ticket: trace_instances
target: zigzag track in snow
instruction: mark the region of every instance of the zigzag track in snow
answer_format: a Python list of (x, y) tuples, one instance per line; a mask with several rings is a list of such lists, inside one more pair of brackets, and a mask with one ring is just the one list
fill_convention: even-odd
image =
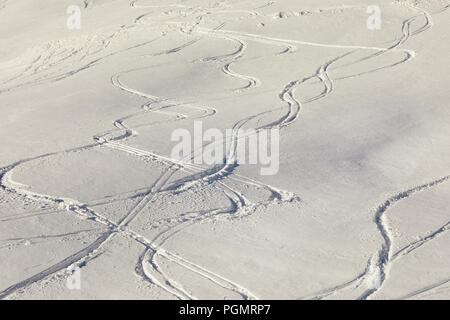
[[(156, 256), (161, 256), (188, 269), (221, 286), (239, 293), (245, 298), (255, 297), (247, 290), (211, 271), (155, 246), (153, 242), (127, 229), (128, 226), (148, 204), (154, 195), (162, 191), (170, 192), (175, 191), (180, 192), (187, 184), (194, 185), (200, 181), (206, 181), (210, 184), (217, 183), (224, 192), (228, 193), (232, 207), (227, 213), (238, 211), (249, 205), (248, 201), (238, 192), (227, 186), (222, 180), (224, 176), (261, 186), (262, 184), (249, 178), (236, 176), (233, 172), (236, 167), (235, 158), (235, 150), (236, 142), (240, 138), (238, 133), (240, 128), (261, 115), (255, 115), (246, 119), (242, 119), (236, 123), (233, 132), (231, 147), (225, 163), (222, 168), (199, 179), (191, 180), (173, 190), (163, 188), (175, 171), (179, 169), (188, 170), (198, 169), (198, 167), (178, 166), (172, 162), (164, 159), (169, 166), (148, 191), (144, 193), (142, 200), (118, 223), (112, 222), (96, 213), (88, 207), (73, 200), (29, 193), (17, 186), (13, 187), (7, 182), (10, 178), (13, 169), (17, 166), (36, 159), (28, 159), (3, 169), (1, 175), (3, 188), (11, 192), (15, 192), (39, 201), (49, 201), (56, 204), (64, 204), (68, 210), (80, 216), (86, 216), (107, 227), (108, 231), (89, 246), (45, 270), (0, 292), (1, 299), (19, 290), (62, 270), (75, 263), (84, 263), (98, 254), (100, 249), (118, 233), (123, 233), (131, 237), (145, 246), (146, 250), (140, 260), (140, 267), (136, 268), (151, 280), (155, 270), (159, 273), (160, 279), (152, 279), (164, 289), (180, 298), (194, 298), (192, 294), (186, 290), (179, 284), (165, 275), (156, 262)], [(235, 77), (245, 79), (251, 83), (245, 89), (258, 85), (254, 78), (236, 74), (230, 70), (231, 64), (241, 57), (245, 48), (241, 38), (279, 45), (286, 45), (288, 53), (297, 45), (305, 45), (326, 48), (357, 50), (368, 50), (380, 52), (402, 52), (408, 57), (394, 65), (409, 61), (416, 54), (412, 51), (400, 49), (396, 46), (392, 48), (386, 48), (355, 46), (341, 46), (316, 43), (287, 39), (281, 39), (250, 34), (219, 30), (213, 30), (198, 28), (197, 31), (215, 34), (222, 34), (229, 38), (235, 39), (242, 44), (236, 54), (229, 56), (233, 61), (224, 66), (224, 71)], [(280, 94), (280, 99), (289, 106), (289, 112), (282, 118), (274, 121), (270, 124), (258, 129), (264, 129), (277, 126), (283, 127), (294, 123), (297, 119), (302, 105), (295, 96), (295, 89), (306, 81), (296, 80), (287, 85)], [(125, 140), (137, 134), (135, 130), (127, 127), (125, 123), (129, 116), (113, 122), (118, 131), (125, 131), (124, 135), (116, 139), (109, 139), (106, 134), (94, 137), (97, 144), (82, 148), (88, 149), (99, 146), (108, 146), (132, 153), (138, 156), (142, 156), (142, 151), (119, 143), (117, 141)], [(151, 101), (143, 105), (144, 112), (164, 112), (174, 116), (176, 121), (186, 119), (185, 115), (176, 114), (166, 110), (152, 110), (151, 105), (162, 100), (127, 87), (122, 84), (118, 76), (112, 78), (112, 84), (126, 92)], [(307, 79), (316, 78), (324, 84), (324, 91), (319, 95), (303, 103), (311, 102), (328, 96), (333, 91), (333, 81), (328, 73), (332, 61), (321, 66), (316, 73)], [(382, 209), (377, 215), (379, 219), (377, 224), (382, 234), (385, 227), (383, 223), (384, 212)], [(222, 210), (213, 209), (201, 215), (205, 218), (213, 217), (217, 214), (223, 214)], [(267, 188), (276, 194), (281, 200), (285, 194), (274, 188), (266, 185)], [(210, 109), (202, 116), (211, 116), (215, 114), (215, 110)], [(411, 23), (407, 24), (407, 37), (411, 36), (410, 27)], [(380, 260), (384, 257), (386, 252), (381, 249)], [(389, 235), (385, 238), (385, 245), (389, 243)], [(130, 116), (132, 117), (142, 114), (138, 112)], [(334, 291), (344, 289), (346, 284)], [(151, 260), (151, 269), (146, 263)], [(373, 292), (366, 294), (365, 298), (369, 297)], [(363, 273), (356, 281), (363, 278)], [(153, 251), (152, 257), (147, 255)], [(136, 0), (131, 4), (136, 6)], [(156, 159), (162, 156), (154, 155)], [(40, 156), (46, 157), (54, 154)]]
[[(386, 201), (378, 210), (375, 215), (375, 222), (380, 233), (383, 239), (383, 245), (379, 252), (375, 255), (377, 258), (371, 261), (365, 271), (354, 278), (342, 284), (309, 296), (309, 298), (320, 299), (337, 294), (353, 286), (357, 287), (361, 285), (371, 277), (379, 278), (379, 283), (376, 287), (366, 290), (358, 299), (368, 299), (381, 289), (382, 285), (386, 279), (386, 273), (390, 263), (414, 250), (444, 233), (449, 228), (448, 223), (432, 232), (425, 237), (408, 245), (393, 255), (391, 251), (392, 239), (385, 221), (385, 212), (391, 205), (392, 201), (396, 202), (402, 199), (405, 193), (401, 193)], [(388, 48), (377, 51), (377, 53), (370, 55), (367, 59), (375, 57), (388, 52), (397, 51), (402, 51), (399, 47), (407, 41), (411, 36), (416, 35), (431, 28), (433, 24), (432, 16), (426, 11), (416, 6), (406, 5), (420, 13), (419, 17), (425, 16), (426, 20), (425, 25), (414, 31), (411, 30), (412, 25), (418, 17), (417, 16), (406, 20), (403, 24), (403, 36), (398, 42)], [(394, 67), (406, 62), (415, 57), (415, 52), (410, 50), (403, 50), (408, 58), (393, 64), (361, 73), (346, 77), (336, 78), (338, 80), (357, 77), (389, 68)], [(430, 183), (406, 191), (407, 197), (415, 193), (445, 182), (450, 178), (447, 176)], [(373, 50), (371, 46), (364, 49)], [(349, 65), (338, 66), (338, 68), (344, 67)], [(442, 10), (448, 9), (449, 5)], [(320, 46), (324, 44), (314, 44)], [(395, 200), (397, 196), (399, 199)]]
[[(93, 210), (82, 204), (78, 203), (74, 200), (58, 198), (54, 198), (50, 196), (37, 194), (22, 190), (18, 187), (13, 187), (4, 185), (7, 190), (21, 194), (34, 200), (52, 202), (56, 204), (63, 204), (67, 210), (71, 211), (81, 216), (93, 219), (95, 221), (108, 226), (109, 230), (88, 247), (56, 264), (40, 273), (15, 285), (12, 286), (1, 293), (1, 297), (5, 297), (18, 290), (42, 279), (71, 265), (76, 264), (84, 264), (91, 258), (99, 254), (101, 248), (119, 232), (122, 232), (128, 225), (140, 212), (148, 203), (155, 193), (157, 193), (159, 187), (158, 182), (162, 186), (171, 175), (169, 170), (169, 174), (163, 174), (151, 189), (135, 207), (117, 224), (110, 221), (96, 214)], [(155, 98), (123, 86), (117, 77), (112, 77), (112, 83), (124, 91), (140, 96), (147, 99)], [(123, 118), (115, 121), (116, 127), (129, 132), (121, 138), (125, 139), (137, 133), (129, 129), (124, 125)], [(98, 144), (87, 147), (89, 148), (101, 145), (108, 144), (109, 140), (96, 136), (94, 139)], [(4, 176), (10, 178), (12, 171), (18, 164), (6, 169), (7, 171)], [(235, 285), (230, 286), (238, 291), (244, 292), (246, 289), (236, 289)], [(23, 161), (19, 164), (35, 160), (34, 159)], [(141, 236), (135, 235), (136, 240), (141, 239)], [(210, 272), (209, 278), (212, 277)], [(51, 156), (52, 154), (44, 156)]]

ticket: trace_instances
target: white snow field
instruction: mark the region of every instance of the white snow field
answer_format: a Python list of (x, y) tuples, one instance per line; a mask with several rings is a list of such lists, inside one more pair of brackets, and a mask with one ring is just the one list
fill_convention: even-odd
[[(44, 0), (0, 0), (0, 299), (450, 299), (450, 60), (450, 0)], [(177, 128), (192, 131), (195, 121), (201, 121), (204, 129), (280, 129), (279, 173), (262, 176), (259, 165), (233, 162), (233, 133), (223, 165), (190, 164), (173, 160), (171, 135)]]

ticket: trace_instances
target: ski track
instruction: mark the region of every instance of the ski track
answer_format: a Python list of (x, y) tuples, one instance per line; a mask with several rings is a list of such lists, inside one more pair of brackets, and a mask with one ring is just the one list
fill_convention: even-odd
[[(136, 273), (146, 280), (160, 287), (180, 299), (195, 299), (196, 297), (179, 283), (165, 274), (157, 262), (158, 257), (176, 264), (204, 278), (221, 287), (237, 293), (244, 299), (256, 299), (257, 297), (239, 284), (164, 249), (163, 244), (180, 231), (198, 222), (223, 216), (231, 216), (254, 210), (259, 205), (297, 201), (298, 197), (293, 194), (234, 173), (236, 166), (236, 154), (237, 140), (244, 138), (239, 135), (239, 130), (245, 125), (267, 113), (258, 114), (239, 121), (234, 126), (228, 154), (222, 167), (211, 171), (200, 166), (173, 160), (160, 155), (128, 146), (123, 143), (139, 133), (125, 124), (127, 120), (151, 112), (173, 116), (173, 121), (180, 121), (188, 119), (187, 115), (169, 111), (171, 107), (178, 106), (202, 111), (200, 115), (191, 119), (214, 116), (218, 111), (214, 108), (165, 100), (128, 87), (120, 81), (121, 74), (146, 69), (142, 68), (137, 70), (130, 70), (111, 76), (111, 84), (128, 94), (136, 95), (146, 100), (139, 111), (120, 119), (114, 121), (115, 130), (94, 136), (94, 144), (22, 160), (11, 165), (0, 169), (1, 189), (36, 201), (50, 203), (60, 207), (82, 218), (90, 219), (104, 226), (106, 230), (95, 241), (85, 248), (53, 265), (45, 270), (0, 292), (0, 300), (10, 295), (50, 276), (61, 272), (74, 264), (81, 267), (100, 255), (105, 245), (118, 234), (122, 234), (133, 239), (145, 247), (145, 251), (139, 258), (136, 268)], [(166, 169), (151, 187), (142, 193), (142, 198), (134, 208), (128, 212), (117, 224), (100, 215), (86, 205), (71, 199), (60, 198), (34, 193), (23, 188), (20, 184), (13, 181), (12, 176), (14, 168), (29, 162), (63, 153), (89, 150), (98, 147), (107, 147), (143, 158), (148, 158), (166, 165)], [(414, 6), (410, 6), (420, 13), (420, 17), (426, 17), (426, 24), (413, 32), (410, 27), (417, 17), (406, 20), (403, 25), (403, 37), (395, 44), (388, 48), (360, 46), (342, 46), (262, 36), (253, 34), (222, 30), (223, 25), (215, 29), (205, 29), (195, 25), (190, 32), (221, 38), (226, 41), (235, 41), (239, 48), (234, 52), (215, 57), (206, 58), (200, 61), (205, 63), (213, 61), (224, 63), (222, 70), (225, 74), (249, 83), (237, 90), (249, 90), (262, 84), (258, 78), (237, 73), (231, 69), (232, 64), (243, 58), (247, 47), (244, 39), (287, 48), (279, 54), (294, 53), (299, 45), (327, 48), (352, 50), (320, 66), (314, 75), (287, 83), (278, 97), (288, 107), (287, 112), (283, 117), (256, 129), (283, 128), (295, 122), (298, 118), (303, 105), (326, 97), (334, 91), (334, 82), (328, 73), (332, 64), (357, 50), (368, 50), (377, 52), (353, 63), (364, 61), (389, 52), (403, 52), (406, 58), (394, 64), (347, 77), (352, 78), (400, 65), (415, 57), (415, 51), (399, 48), (412, 36), (418, 34), (432, 27), (432, 18), (429, 13)], [(130, 223), (134, 220), (157, 194), (183, 192), (200, 184), (211, 185), (225, 194), (231, 203), (229, 208), (213, 209), (193, 214), (191, 219), (167, 228), (154, 239), (149, 240), (129, 228)], [(448, 230), (450, 222), (422, 239), (408, 245), (392, 256), (392, 239), (385, 213), (397, 202), (419, 192), (440, 184), (448, 180), (449, 176), (411, 189), (386, 200), (376, 211), (375, 222), (383, 239), (383, 243), (376, 260), (372, 260), (366, 270), (354, 279), (343, 284), (317, 294), (313, 298), (320, 299), (346, 289), (352, 285), (361, 284), (367, 276), (370, 268), (375, 266), (380, 272), (382, 283), (386, 280), (391, 261), (408, 254)], [(228, 185), (223, 178), (228, 178), (232, 180), (268, 190), (272, 197), (266, 202), (252, 203), (241, 193)], [(325, 89), (320, 94), (301, 102), (296, 97), (296, 90), (303, 84), (313, 79), (318, 79)], [(7, 81), (15, 80), (35, 74), (41, 70), (43, 65), (51, 68), (55, 63), (49, 63), (52, 52), (46, 57), (40, 56), (21, 74)], [(168, 180), (179, 170), (194, 174), (192, 179), (167, 187)], [(96, 64), (113, 54), (94, 60), (80, 69), (52, 78), (56, 80), (63, 79)], [(192, 40), (178, 47), (159, 53), (160, 55), (176, 53), (198, 42), (203, 38)], [(135, 8), (177, 7), (186, 9), (185, 5), (139, 6), (135, 0), (130, 5)], [(371, 298), (381, 287), (364, 292), (362, 299)], [(58, 64), (80, 52), (71, 50)], [(417, 295), (447, 283), (447, 281), (420, 291)], [(88, 0), (84, 2), (85, 9), (91, 7), (93, 1)], [(109, 138), (112, 133), (123, 132), (122, 136)], [(23, 219), (41, 213), (22, 215)], [(33, 80), (39, 84), (46, 77)], [(163, 103), (163, 107), (153, 108), (153, 105)], [(109, 40), (104, 42), (103, 51), (109, 44)], [(145, 16), (136, 19), (135, 23), (143, 23), (141, 18)], [(254, 15), (259, 15), (254, 11), (246, 11)], [(83, 58), (90, 56), (88, 51)], [(270, 1), (262, 7), (271, 5)], [(202, 169), (206, 175), (199, 174)], [(42, 66), (35, 66), (38, 62)]]
[[(450, 175), (424, 185), (416, 187), (401, 193), (387, 200), (384, 204), (380, 206), (376, 212), (374, 221), (383, 239), (382, 249), (375, 255), (377, 258), (371, 261), (365, 271), (354, 278), (344, 283), (304, 298), (307, 299), (322, 299), (332, 295), (335, 295), (354, 286), (358, 287), (362, 285), (375, 270), (381, 281), (379, 286), (367, 290), (358, 298), (361, 300), (369, 299), (381, 289), (383, 284), (387, 279), (387, 273), (391, 262), (408, 254), (443, 234), (450, 227), (450, 223), (446, 224), (417, 241), (409, 244), (391, 256), (392, 242), (392, 237), (389, 231), (387, 220), (385, 213), (389, 208), (397, 202), (414, 194), (445, 182), (450, 178)], [(419, 34), (433, 27), (433, 18), (429, 12), (407, 3), (401, 3), (421, 14), (406, 20), (403, 24), (402, 30), (403, 36), (393, 45), (385, 50), (381, 50), (365, 58), (356, 61), (356, 63), (390, 52), (400, 50), (399, 47), (406, 42), (411, 37)], [(406, 59), (390, 65), (349, 76), (335, 79), (340, 80), (358, 77), (385, 69), (394, 67), (406, 62), (415, 57), (415, 52), (408, 50), (402, 50), (407, 55)], [(421, 27), (415, 31), (411, 31), (411, 27), (418, 17), (425, 17), (426, 23)], [(449, 9), (447, 5), (443, 10)], [(349, 65), (344, 65), (339, 67), (344, 67)]]
[[(426, 294), (431, 295), (435, 293), (436, 293), (437, 289), (438, 289), (447, 284), (450, 283), (450, 279), (446, 279), (438, 282), (420, 289), (410, 293), (406, 295), (399, 298), (397, 299), (400, 300), (406, 300), (423, 296), (426, 296)], [(450, 288), (445, 288), (446, 291), (450, 290)]]
[[(372, 264), (372, 270), (375, 270), (378, 274), (380, 281), (379, 285), (376, 287), (368, 290), (359, 298), (364, 300), (368, 299), (379, 291), (382, 287), (388, 276), (389, 270), (394, 259), (392, 256), (393, 237), (390, 231), (389, 222), (387, 218), (386, 213), (390, 208), (394, 207), (396, 203), (408, 198), (415, 194), (429, 189), (448, 181), (450, 176), (446, 176), (439, 179), (410, 189), (402, 192), (388, 199), (377, 208), (374, 221), (383, 240), (382, 246), (376, 256), (376, 259), (373, 259)], [(422, 244), (435, 238), (437, 233), (433, 234), (423, 240)], [(414, 251), (409, 249), (408, 253)]]
[[(394, 207), (399, 202), (407, 199), (418, 193), (426, 191), (449, 181), (450, 175), (410, 189), (399, 193), (389, 198), (380, 205), (376, 211), (374, 221), (383, 240), (382, 246), (374, 258), (370, 260), (368, 265), (364, 272), (360, 274), (355, 278), (335, 287), (328, 289), (301, 299), (308, 299), (319, 300), (337, 294), (354, 286), (359, 287), (366, 281), (371, 274), (377, 276), (380, 281), (379, 285), (374, 288), (366, 290), (358, 299), (365, 300), (370, 298), (382, 289), (383, 284), (388, 278), (389, 270), (395, 261), (409, 254), (424, 245), (442, 235), (450, 229), (450, 221), (424, 237), (405, 246), (392, 254), (393, 242), (394, 238), (390, 231), (389, 222), (386, 215), (389, 210)], [(406, 299), (437, 287), (438, 286), (434, 285), (404, 297), (400, 299)], [(449, 281), (446, 281), (438, 285), (443, 285)]]

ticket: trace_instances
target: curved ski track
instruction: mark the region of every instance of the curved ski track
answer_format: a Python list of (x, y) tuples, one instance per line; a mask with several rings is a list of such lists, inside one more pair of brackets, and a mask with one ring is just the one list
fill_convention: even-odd
[[(137, 70), (130, 70), (111, 76), (111, 84), (128, 94), (136, 95), (146, 100), (139, 111), (113, 122), (116, 129), (94, 136), (94, 144), (79, 147), (59, 152), (66, 153), (87, 150), (98, 147), (107, 147), (142, 158), (154, 160), (164, 164), (167, 168), (149, 189), (142, 194), (142, 200), (118, 222), (114, 222), (97, 213), (87, 205), (74, 200), (31, 192), (12, 180), (13, 169), (23, 164), (59, 154), (51, 153), (20, 161), (0, 169), (0, 187), (4, 190), (37, 201), (55, 204), (78, 216), (90, 219), (104, 226), (107, 230), (87, 247), (40, 272), (1, 291), (0, 300), (52, 275), (63, 271), (73, 265), (84, 266), (92, 259), (100, 255), (105, 245), (119, 233), (132, 239), (146, 247), (136, 266), (136, 273), (146, 280), (160, 287), (180, 299), (196, 299), (190, 291), (165, 274), (157, 262), (157, 257), (165, 259), (201, 276), (214, 284), (238, 294), (245, 299), (256, 299), (257, 297), (244, 287), (216, 273), (168, 251), (162, 245), (177, 233), (193, 224), (206, 219), (213, 219), (221, 215), (232, 216), (239, 214), (250, 213), (258, 206), (276, 203), (299, 201), (298, 197), (291, 193), (234, 173), (234, 169), (238, 166), (236, 159), (237, 140), (244, 138), (238, 134), (241, 127), (267, 113), (258, 114), (239, 121), (234, 126), (229, 150), (223, 166), (213, 170), (181, 161), (175, 161), (170, 158), (123, 144), (129, 139), (139, 133), (126, 125), (127, 120), (151, 112), (172, 116), (174, 121), (182, 121), (190, 118), (186, 115), (169, 110), (175, 106), (201, 111), (200, 115), (191, 119), (214, 116), (218, 111), (214, 108), (173, 101), (150, 95), (128, 87), (120, 81), (120, 75)], [(357, 50), (376, 51), (363, 60), (372, 58), (388, 52), (403, 52), (406, 58), (394, 64), (351, 76), (352, 78), (400, 65), (412, 59), (415, 55), (414, 51), (400, 48), (410, 37), (426, 30), (432, 26), (432, 16), (425, 11), (413, 6), (426, 18), (427, 24), (414, 32), (410, 29), (415, 17), (403, 22), (403, 38), (389, 48), (358, 46), (343, 46), (261, 36), (260, 35), (223, 30), (219, 28), (212, 30), (194, 26), (191, 32), (218, 37), (227, 41), (235, 41), (240, 46), (236, 52), (216, 57), (206, 58), (201, 62), (218, 61), (224, 63), (222, 70), (226, 75), (248, 82), (241, 90), (249, 90), (260, 85), (260, 80), (251, 76), (241, 75), (231, 69), (232, 64), (244, 57), (247, 46), (244, 39), (287, 48), (279, 54), (294, 53), (297, 46), (302, 45), (339, 49), (347, 49), (351, 51), (323, 64), (313, 75), (292, 81), (285, 86), (279, 95), (280, 100), (288, 107), (285, 115), (265, 125), (258, 127), (256, 131), (276, 127), (283, 128), (295, 122), (298, 118), (303, 105), (326, 97), (331, 94), (335, 85), (329, 74), (330, 67), (337, 61)], [(222, 191), (230, 201), (230, 207), (207, 210), (190, 214), (190, 219), (169, 227), (155, 238), (150, 240), (131, 230), (129, 225), (149, 203), (155, 195), (162, 193), (176, 193), (185, 191), (199, 185), (210, 185)], [(391, 251), (392, 241), (386, 217), (386, 211), (397, 202), (416, 193), (447, 181), (449, 176), (411, 189), (386, 200), (376, 211), (375, 222), (383, 239), (382, 247), (365, 271), (349, 282), (318, 294), (314, 298), (322, 298), (346, 289), (353, 284), (362, 282), (367, 276), (370, 269), (377, 268), (384, 283), (391, 262), (409, 253), (448, 230), (449, 223), (419, 241), (412, 243), (393, 255)], [(265, 189), (272, 195), (267, 201), (256, 203), (249, 201), (243, 194), (229, 186), (224, 178)], [(295, 93), (298, 87), (313, 79), (318, 79), (324, 86), (323, 92), (302, 102), (297, 99)], [(192, 178), (176, 183), (166, 184), (178, 169), (193, 174)], [(379, 290), (381, 286), (365, 292), (361, 299), (367, 299)], [(193, 41), (164, 54), (176, 52), (196, 43)], [(92, 6), (93, 0), (84, 1), (85, 8)], [(117, 132), (123, 132), (119, 137), (110, 136)], [(139, 8), (136, 0), (129, 5)], [(182, 5), (166, 5), (171, 6), (186, 8)], [(101, 58), (91, 64), (96, 64)], [(162, 106), (152, 108), (157, 104)]]

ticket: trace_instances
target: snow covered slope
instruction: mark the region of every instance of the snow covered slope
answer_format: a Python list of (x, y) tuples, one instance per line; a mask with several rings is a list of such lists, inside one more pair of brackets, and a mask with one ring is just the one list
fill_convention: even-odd
[[(449, 104), (450, 0), (444, 0), (241, 0), (47, 0), (0, 0), (0, 299), (426, 299), (450, 299), (450, 111)], [(205, 129), (232, 130), (223, 165), (180, 163), (172, 158), (174, 129), (192, 131), (200, 120)], [(280, 129), (279, 172), (262, 176), (260, 165), (235, 162), (240, 129)]]

